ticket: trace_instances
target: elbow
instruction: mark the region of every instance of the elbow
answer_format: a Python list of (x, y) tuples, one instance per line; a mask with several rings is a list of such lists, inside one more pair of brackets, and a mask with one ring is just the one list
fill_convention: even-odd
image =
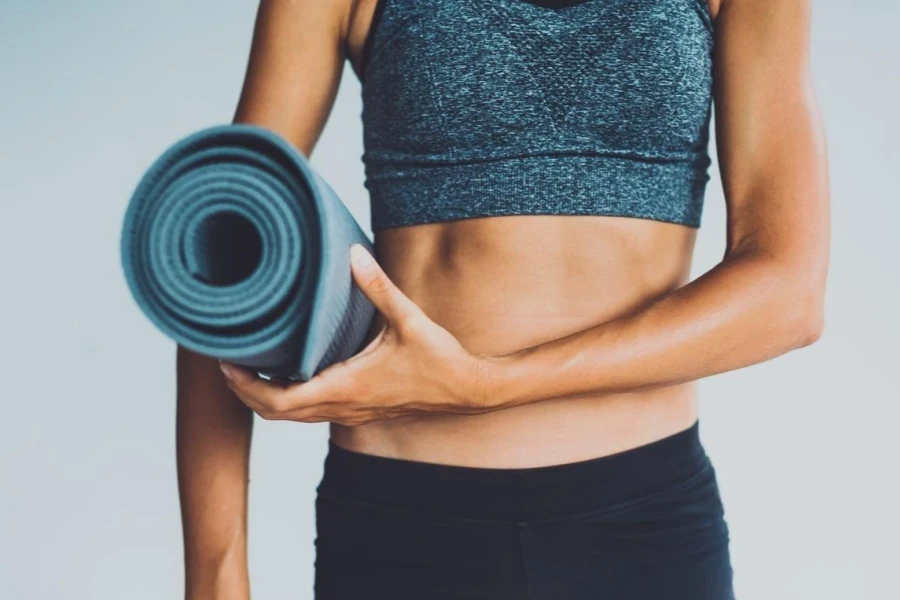
[(821, 254), (810, 260), (803, 256), (772, 256), (769, 252), (757, 256), (759, 268), (755, 296), (763, 313), (757, 313), (756, 326), (760, 334), (766, 336), (770, 351), (776, 355), (809, 346), (820, 340), (824, 332), (825, 320), (825, 293), (827, 274), (827, 260), (822, 260)]
[(782, 303), (785, 308), (785, 341), (789, 350), (802, 348), (812, 345), (823, 336), (825, 320), (824, 299), (824, 286), (818, 284), (798, 285), (796, 279), (794, 285), (789, 286)]
[(808, 312), (801, 318), (797, 325), (797, 330), (799, 335), (797, 346), (799, 348), (810, 346), (820, 339), (824, 331), (824, 308), (820, 301), (818, 304), (810, 308)]

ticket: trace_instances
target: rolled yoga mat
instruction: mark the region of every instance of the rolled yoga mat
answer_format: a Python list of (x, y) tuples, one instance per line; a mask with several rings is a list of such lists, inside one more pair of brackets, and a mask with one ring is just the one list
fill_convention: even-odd
[(332, 189), (312, 169), (304, 156), (283, 138), (268, 130), (248, 124), (215, 126), (198, 132), (176, 143), (157, 159), (140, 181), (126, 210), (121, 241), (121, 259), (127, 283), (139, 307), (163, 333), (192, 351), (246, 366), (269, 378), (307, 380), (329, 365), (348, 358), (358, 351), (374, 316), (374, 308), (352, 281), (349, 259), (349, 246), (359, 242), (371, 251), (372, 243)]

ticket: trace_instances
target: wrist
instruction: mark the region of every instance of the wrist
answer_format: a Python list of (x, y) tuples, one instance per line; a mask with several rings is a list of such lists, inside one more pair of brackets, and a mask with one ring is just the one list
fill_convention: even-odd
[(249, 578), (246, 569), (225, 573), (213, 574), (198, 577), (187, 583), (185, 590), (185, 600), (249, 600), (250, 596)]
[(245, 553), (234, 553), (216, 559), (194, 560), (188, 560), (185, 566), (185, 595), (187, 600), (213, 599), (218, 600), (246, 600), (250, 598), (249, 579), (246, 557)]
[(522, 362), (524, 358), (524, 353), (520, 351), (506, 354), (483, 354), (475, 355), (476, 366), (474, 379), (476, 383), (475, 399), (478, 407), (483, 412), (489, 412), (509, 408), (527, 403), (528, 399), (522, 392), (522, 377), (517, 374), (522, 372)]

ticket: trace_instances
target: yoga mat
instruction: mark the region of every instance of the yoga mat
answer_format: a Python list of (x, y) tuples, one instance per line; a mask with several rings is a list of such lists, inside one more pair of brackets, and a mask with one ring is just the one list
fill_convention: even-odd
[(126, 209), (121, 240), (121, 258), (125, 277), (136, 303), (156, 327), (179, 344), (199, 353), (249, 367), (269, 379), (307, 380), (329, 365), (348, 358), (358, 351), (374, 316), (374, 308), (352, 281), (348, 248), (359, 242), (372, 252), (371, 242), (333, 190), (310, 166), (306, 158), (288, 142), (269, 130), (246, 124), (214, 126), (190, 135), (166, 150), (142, 177)]

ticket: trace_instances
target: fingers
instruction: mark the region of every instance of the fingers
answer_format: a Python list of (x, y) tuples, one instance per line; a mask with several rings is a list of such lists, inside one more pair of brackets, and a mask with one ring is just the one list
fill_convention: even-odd
[(319, 422), (329, 420), (323, 413), (324, 408), (345, 396), (339, 379), (325, 376), (324, 372), (318, 376), (306, 382), (287, 385), (287, 386), (262, 379), (249, 370), (233, 364), (220, 361), (219, 365), (228, 386), (242, 402), (263, 418), (269, 420), (293, 420), (309, 422)]
[(421, 314), (420, 310), (388, 277), (367, 250), (361, 244), (353, 244), (350, 251), (352, 273), (357, 284), (366, 296), (389, 321), (395, 324), (408, 320)]
[(228, 386), (243, 403), (264, 418), (274, 418), (278, 414), (286, 409), (285, 389), (279, 385), (260, 378), (250, 371), (240, 366), (220, 361), (219, 365)]
[(324, 370), (308, 381), (286, 385), (268, 381), (259, 377), (252, 371), (236, 365), (219, 361), (219, 365), (228, 386), (245, 405), (266, 420), (285, 420), (310, 423), (330, 422), (348, 426), (356, 426), (375, 421), (395, 418), (404, 414), (409, 408), (371, 397), (372, 388), (378, 386), (358, 384), (359, 364), (352, 368), (350, 362), (339, 363)]

